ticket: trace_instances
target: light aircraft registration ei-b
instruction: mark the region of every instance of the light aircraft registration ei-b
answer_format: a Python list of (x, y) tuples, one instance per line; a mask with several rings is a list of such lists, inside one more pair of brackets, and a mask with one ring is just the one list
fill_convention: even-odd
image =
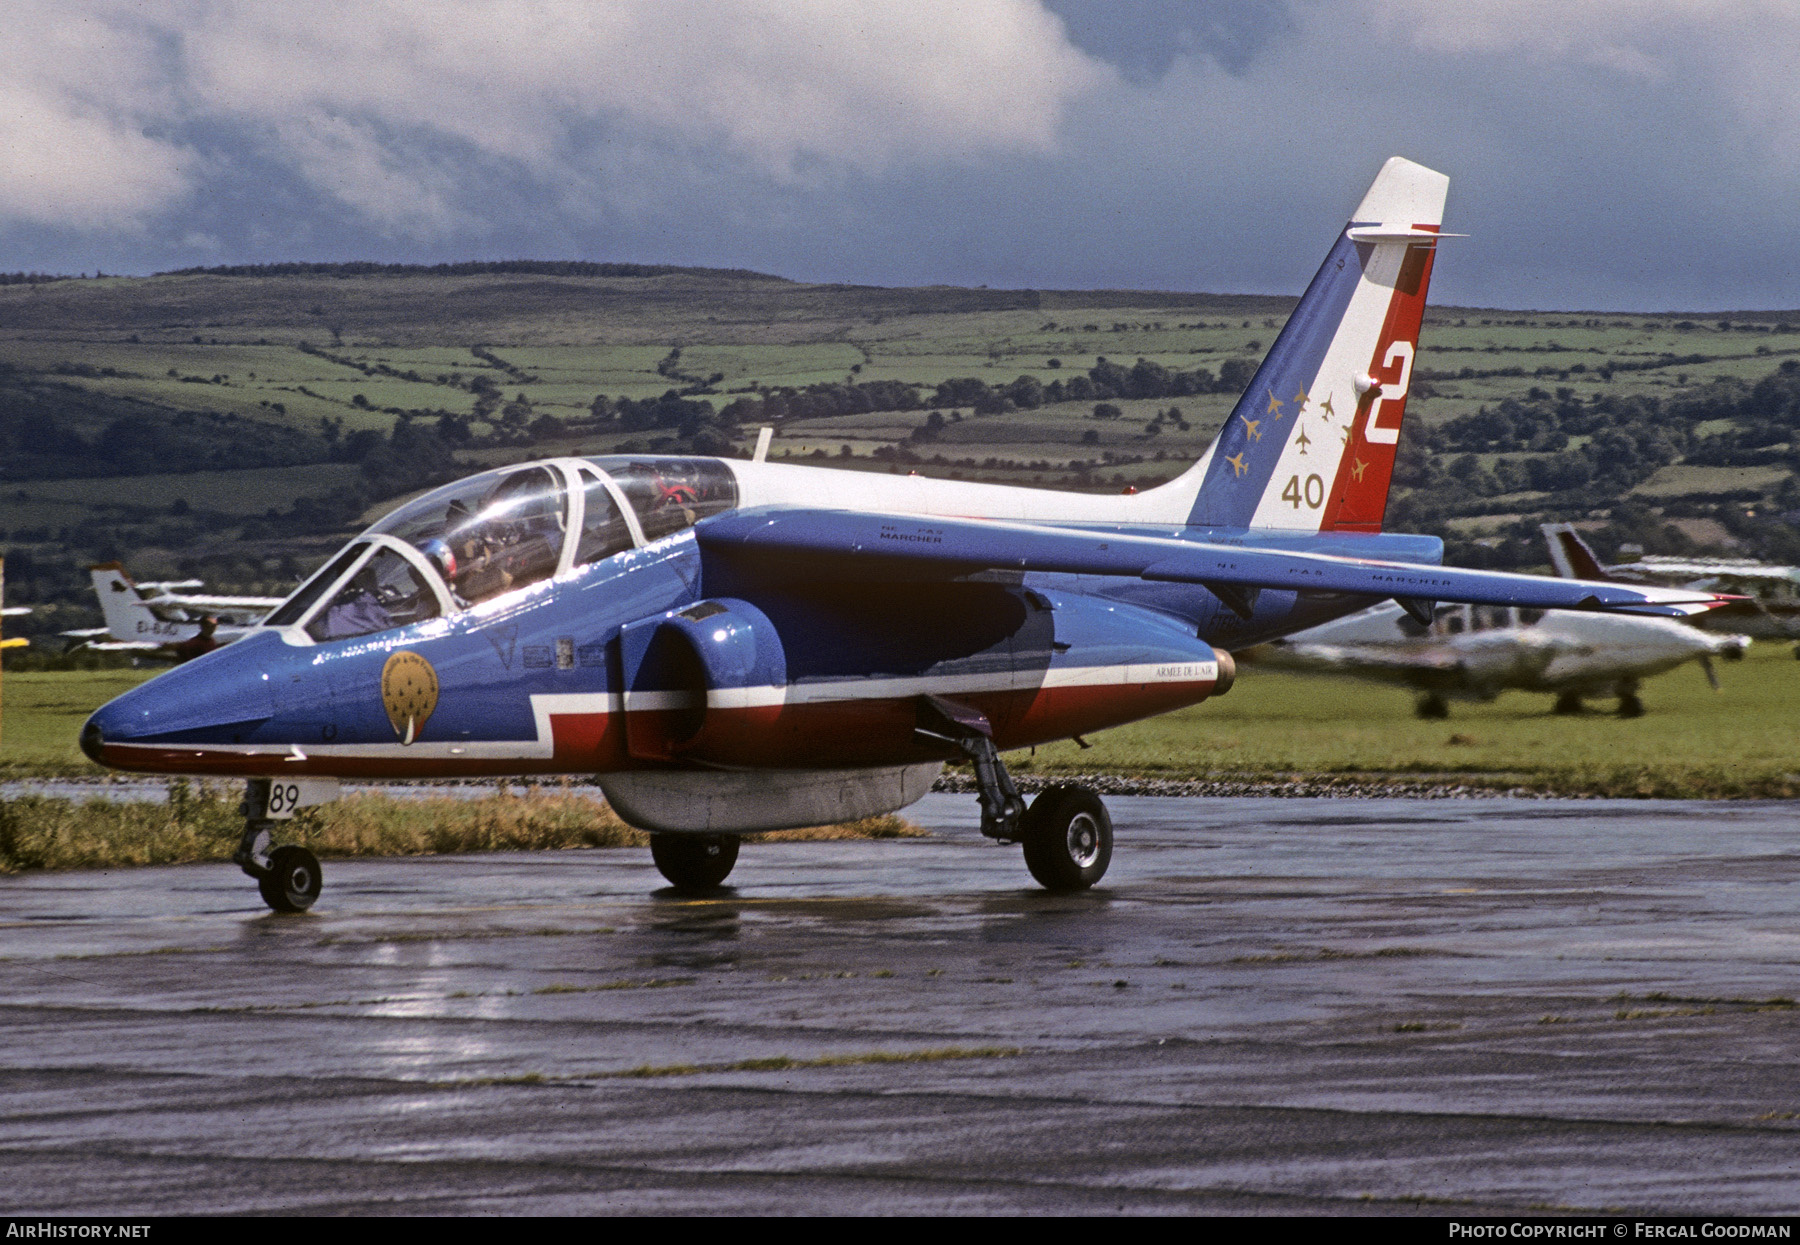
[(923, 796), (947, 759), (972, 763), (986, 836), (1020, 844), (1031, 875), (1053, 891), (1091, 887), (1110, 863), (1113, 827), (1099, 797), (1079, 785), (1050, 787), (1025, 806), (999, 753), (1079, 735), (1204, 701), (1233, 683), (1232, 649), (1280, 637), (1392, 598), (1425, 622), (1438, 602), (1684, 614), (1718, 603), (1710, 592), (1443, 568), (1440, 540), (1380, 531), (1446, 193), (1445, 176), (1397, 157), (1382, 168), (1207, 454), (1174, 481), (1137, 495), (1101, 496), (750, 461), (632, 456), (557, 459), (486, 472), (407, 502), (348, 545), (244, 638), (148, 682), (97, 710), (81, 735), (88, 756), (120, 770), (246, 777), (246, 826), (236, 859), (277, 911), (305, 910), (320, 893), (319, 863), (299, 845), (270, 846), (284, 815), (335, 790), (335, 780), (592, 773), (621, 817), (651, 832), (654, 861), (678, 889), (716, 888), (729, 874), (743, 833), (862, 817), (901, 808)]
[(282, 603), (280, 599), (187, 592), (203, 587), (199, 580), (136, 584), (117, 561), (88, 568), (106, 627), (65, 631), (61, 635), (80, 641), (79, 647), (100, 651), (126, 652), (171, 661), (190, 660), (247, 634), (271, 610)]

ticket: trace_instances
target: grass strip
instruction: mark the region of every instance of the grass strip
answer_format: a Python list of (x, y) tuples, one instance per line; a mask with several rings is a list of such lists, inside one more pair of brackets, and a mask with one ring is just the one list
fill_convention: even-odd
[[(601, 799), (566, 788), (527, 787), (522, 794), (505, 790), (481, 799), (430, 798), (410, 799), (369, 792), (304, 810), (280, 832), (282, 841), (303, 845), (322, 857), (399, 856), (510, 850), (647, 846), (649, 835), (625, 824)], [(243, 827), (237, 786), (171, 781), (168, 802), (57, 799), (30, 795), (0, 802), (0, 874), (43, 869), (95, 868), (229, 860)], [(889, 815), (834, 825), (757, 835), (771, 842), (916, 837), (926, 833), (897, 816)]]

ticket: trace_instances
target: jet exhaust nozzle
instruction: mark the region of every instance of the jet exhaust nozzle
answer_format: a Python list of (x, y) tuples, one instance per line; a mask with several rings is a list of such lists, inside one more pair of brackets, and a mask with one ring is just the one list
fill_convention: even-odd
[(1214, 652), (1218, 667), (1218, 674), (1211, 695), (1216, 696), (1226, 694), (1235, 683), (1236, 673), (1236, 661), (1230, 653), (1221, 649)]

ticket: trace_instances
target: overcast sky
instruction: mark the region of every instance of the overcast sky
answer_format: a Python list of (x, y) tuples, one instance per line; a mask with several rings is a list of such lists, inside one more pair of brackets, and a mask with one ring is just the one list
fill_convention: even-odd
[(1298, 293), (1384, 158), (1404, 154), (1451, 176), (1447, 228), (1473, 234), (1440, 257), (1433, 301), (1490, 306), (1656, 310), (1800, 307), (1800, 2), (1772, 0), (344, 0), (6, 0), (7, 59), (0, 71), (0, 270), (148, 272), (195, 264), (354, 259), (576, 258), (744, 267), (812, 281)]

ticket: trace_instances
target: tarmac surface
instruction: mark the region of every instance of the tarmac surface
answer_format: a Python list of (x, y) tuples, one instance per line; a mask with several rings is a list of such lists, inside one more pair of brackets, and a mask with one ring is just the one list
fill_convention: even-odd
[(934, 795), (910, 812), (932, 839), (746, 846), (728, 892), (702, 901), (672, 896), (641, 849), (325, 862), (325, 896), (305, 917), (269, 915), (249, 881), (227, 864), (0, 877), (0, 1213), (1187, 1213), (1800, 1212), (1800, 804), (1470, 800), (1109, 799), (1120, 834), (1110, 875), (1094, 893), (1054, 898), (1032, 887), (1017, 852), (979, 839), (971, 797)]

